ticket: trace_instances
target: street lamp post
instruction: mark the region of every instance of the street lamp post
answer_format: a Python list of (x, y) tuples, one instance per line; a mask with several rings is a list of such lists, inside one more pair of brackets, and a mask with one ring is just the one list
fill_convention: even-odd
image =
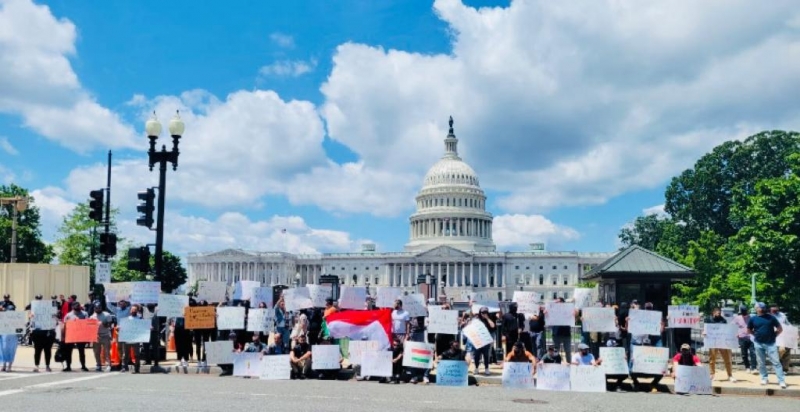
[(16, 263), (17, 259), (17, 229), (18, 213), (26, 210), (28, 205), (29, 199), (28, 197), (15, 196), (15, 197), (0, 198), (0, 205), (8, 204), (12, 206), (12, 229), (11, 240), (10, 259), (10, 263)]

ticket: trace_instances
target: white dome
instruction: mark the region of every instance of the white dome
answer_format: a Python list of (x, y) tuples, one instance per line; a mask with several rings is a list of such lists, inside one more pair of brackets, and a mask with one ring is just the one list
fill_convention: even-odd
[(479, 181), (476, 173), (470, 166), (461, 160), (456, 158), (449, 158), (447, 157), (440, 160), (431, 167), (425, 176), (423, 185), (423, 189), (430, 186), (441, 185), (450, 185), (457, 184), (474, 186), (479, 187)]

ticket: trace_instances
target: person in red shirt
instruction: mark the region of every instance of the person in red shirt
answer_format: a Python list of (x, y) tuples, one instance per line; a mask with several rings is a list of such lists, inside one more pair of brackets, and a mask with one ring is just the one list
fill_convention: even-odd
[(675, 378), (676, 373), (678, 365), (689, 366), (701, 366), (701, 361), (697, 355), (692, 354), (690, 344), (683, 344), (681, 347), (680, 353), (676, 354), (673, 358), (672, 378)]

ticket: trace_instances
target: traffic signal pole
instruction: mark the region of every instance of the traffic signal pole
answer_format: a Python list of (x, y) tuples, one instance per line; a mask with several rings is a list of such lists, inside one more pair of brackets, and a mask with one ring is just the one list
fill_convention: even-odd
[[(110, 225), (110, 210), (111, 188), (111, 169), (112, 153), (110, 149), (108, 152), (107, 175), (106, 200), (104, 221), (105, 219), (105, 230), (106, 238), (109, 239)], [(108, 255), (102, 254), (100, 259), (104, 262), (108, 262)]]

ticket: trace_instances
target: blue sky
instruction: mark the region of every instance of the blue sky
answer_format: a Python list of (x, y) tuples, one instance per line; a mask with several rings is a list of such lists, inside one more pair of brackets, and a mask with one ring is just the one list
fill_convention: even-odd
[(97, 2), (0, 0), (0, 58), (0, 181), (31, 189), (42, 212), (45, 236), (51, 241), (62, 218), (93, 189), (104, 186), (106, 152), (114, 150), (113, 204), (120, 209), (120, 233), (135, 244), (151, 240), (149, 231), (135, 226), (136, 192), (156, 183), (156, 175), (147, 171), (143, 123), (154, 109), (164, 125), (178, 108), (186, 123), (179, 169), (168, 176), (167, 248), (181, 254), (235, 247), (257, 250), (286, 249), (297, 252), (357, 250), (363, 241), (377, 242), (379, 250), (400, 251), (408, 238), (407, 220), (426, 171), (442, 154), (448, 116), (453, 115), (461, 156), (478, 172), (495, 220), (495, 240), (500, 250), (522, 250), (531, 242), (546, 242), (551, 250), (608, 251), (616, 249), (619, 229), (645, 211), (658, 211), (667, 182), (719, 143), (768, 129), (797, 129), (800, 56), (800, 15), (790, 1), (757, 8), (745, 1), (724, 4), (509, 1), (236, 1), (199, 5), (186, 1)]

